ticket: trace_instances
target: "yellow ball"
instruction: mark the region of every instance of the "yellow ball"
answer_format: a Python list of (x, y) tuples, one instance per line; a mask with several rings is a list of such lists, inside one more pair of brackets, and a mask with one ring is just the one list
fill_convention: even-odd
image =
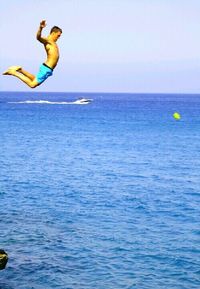
[(173, 115), (174, 119), (179, 120), (180, 120), (181, 116), (178, 112), (175, 112)]

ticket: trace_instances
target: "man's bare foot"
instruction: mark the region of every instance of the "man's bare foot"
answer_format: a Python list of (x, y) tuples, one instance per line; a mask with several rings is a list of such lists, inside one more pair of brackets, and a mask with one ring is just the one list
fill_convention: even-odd
[(12, 66), (10, 67), (4, 72), (3, 71), (3, 75), (11, 75), (12, 73), (12, 71), (19, 71), (19, 73), (22, 68), (21, 66)]
[(21, 69), (23, 68), (20, 66), (13, 66), (8, 68), (16, 71), (22, 70)]
[(7, 70), (1, 74), (5, 75), (11, 75), (11, 72), (9, 68), (8, 70)]

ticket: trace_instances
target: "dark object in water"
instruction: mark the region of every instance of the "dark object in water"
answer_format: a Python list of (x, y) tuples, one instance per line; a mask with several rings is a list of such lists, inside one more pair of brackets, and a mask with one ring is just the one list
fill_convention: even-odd
[(8, 259), (8, 255), (7, 254), (4, 250), (0, 249), (0, 270), (1, 270), (5, 269)]

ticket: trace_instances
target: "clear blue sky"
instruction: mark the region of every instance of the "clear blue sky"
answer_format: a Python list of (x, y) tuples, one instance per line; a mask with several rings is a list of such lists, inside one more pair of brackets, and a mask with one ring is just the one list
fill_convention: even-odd
[[(46, 18), (47, 24), (43, 35), (47, 35), (51, 26), (58, 25), (63, 29), (63, 35), (58, 41), (61, 57), (53, 76), (34, 91), (93, 92), (127, 92), (200, 93), (200, 0), (194, 0), (66, 0), (12, 0), (8, 1), (0, 0), (0, 21), (1, 33), (0, 68), (3, 72), (9, 65), (21, 65), (30, 72), (36, 74), (40, 65), (45, 59), (45, 53), (42, 45), (36, 40), (35, 35), (40, 21)], [(17, 79), (13, 77), (0, 75), (0, 90), (30, 91), (30, 89)]]

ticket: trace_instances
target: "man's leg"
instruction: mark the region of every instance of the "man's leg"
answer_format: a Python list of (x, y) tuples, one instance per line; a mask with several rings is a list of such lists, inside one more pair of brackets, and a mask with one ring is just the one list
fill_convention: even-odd
[(35, 78), (36, 77), (32, 74), (26, 71), (22, 68), (19, 68), (17, 71), (28, 77), (29, 79), (33, 81)]
[(7, 75), (9, 75), (8, 71), (9, 72), (10, 70), (14, 70), (19, 72), (23, 74), (32, 80), (34, 80), (35, 76), (29, 72), (25, 70), (20, 66), (11, 66), (2, 74)]
[(34, 75), (30, 74), (27, 72), (25, 73), (31, 75), (31, 77), (30, 79), (27, 75), (20, 73), (19, 68), (17, 72), (15, 69), (9, 69), (6, 73), (6, 75), (10, 75), (14, 76), (18, 78), (26, 84), (31, 88), (34, 88), (38, 86), (40, 84), (37, 81), (37, 80)]

